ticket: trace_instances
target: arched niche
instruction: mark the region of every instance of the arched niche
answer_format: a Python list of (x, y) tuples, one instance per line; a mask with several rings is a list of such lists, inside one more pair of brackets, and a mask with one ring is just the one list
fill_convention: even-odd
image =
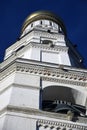
[(86, 96), (84, 93), (78, 90), (71, 88), (63, 86), (48, 86), (44, 88), (43, 87), (42, 94), (42, 102), (45, 101), (50, 101), (59, 100), (65, 102), (63, 101), (68, 102), (69, 102), (73, 104), (76, 104), (85, 106)]

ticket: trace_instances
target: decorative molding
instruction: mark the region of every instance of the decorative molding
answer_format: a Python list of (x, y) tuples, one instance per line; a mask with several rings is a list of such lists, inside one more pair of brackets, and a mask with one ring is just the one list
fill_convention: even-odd
[(59, 39), (64, 41), (64, 35), (56, 34), (54, 34), (42, 31), (43, 32), (39, 31), (34, 31), (34, 35), (38, 36), (42, 37), (40, 36), (49, 38), (53, 39), (51, 38)]
[(16, 67), (15, 63), (14, 63), (10, 65), (1, 70), (0, 81), (8, 76), (12, 73), (16, 71)]
[(50, 78), (46, 77), (48, 78), (45, 77), (42, 77), (42, 80), (54, 82), (65, 84), (70, 84), (80, 86), (85, 86), (85, 83), (80, 82), (72, 81), (61, 79)]
[[(67, 121), (67, 115), (65, 114), (56, 113), (48, 112), (37, 109), (30, 108), (26, 107), (21, 107), (8, 105), (8, 106), (4, 108), (1, 110), (0, 111), (0, 116), (2, 116), (5, 112), (6, 114), (10, 113), (8, 114), (18, 113), (18, 117), (20, 114), (26, 114), (28, 117), (28, 115), (32, 115), (32, 119), (33, 118), (38, 121), (37, 122), (38, 126), (42, 125), (45, 126), (47, 125), (53, 127), (51, 126), (56, 127), (60, 127), (58, 126), (62, 127), (71, 128), (76, 128), (82, 130), (86, 130), (87, 126), (87, 118), (82, 117), (78, 117), (78, 120), (74, 121), (76, 122), (71, 121)], [(42, 120), (43, 116), (46, 120), (43, 119)], [(46, 118), (50, 118), (50, 120), (47, 120), (48, 119)], [(54, 118), (56, 121), (53, 121)]]
[(37, 123), (38, 127), (39, 127), (43, 126), (44, 128), (48, 127), (53, 128), (60, 128), (64, 129), (62, 128), (68, 129), (66, 128), (73, 129), (86, 130), (87, 129), (87, 125), (85, 126), (81, 124), (78, 124), (74, 122), (75, 123), (70, 122), (72, 123), (68, 122), (62, 121), (57, 121), (43, 120), (38, 120)]
[(62, 46), (58, 46), (54, 45), (54, 47), (50, 47), (49, 43), (48, 45), (46, 45), (38, 43), (37, 43), (32, 42), (28, 45), (34, 47), (35, 48), (39, 48), (52, 51), (57, 51), (57, 53), (62, 52), (60, 51), (64, 52), (68, 52), (68, 47)]
[(43, 80), (48, 80), (53, 82), (57, 82), (67, 84), (71, 84), (79, 86), (79, 85), (81, 86), (85, 86), (86, 88), (87, 84), (87, 73), (85, 72), (81, 72), (80, 70), (78, 71), (75, 70), (71, 71), (73, 70), (64, 69), (64, 67), (62, 66), (58, 66), (58, 68), (53, 66), (52, 65), (52, 64), (41, 63), (39, 62), (37, 63), (36, 61), (32, 61), (20, 59), (19, 60), (15, 60), (13, 64), (10, 63), (8, 66), (2, 69), (0, 78), (1, 80), (12, 73), (17, 71), (18, 72), (32, 74), (37, 75), (43, 78)]
[(60, 69), (58, 69), (52, 68), (52, 70), (45, 67), (45, 68), (38, 65), (39, 66), (33, 65), (27, 68), (28, 67), (18, 66), (17, 66), (16, 70), (22, 72), (27, 72), (27, 73), (40, 75), (42, 77), (46, 80), (47, 79), (48, 81), (48, 79), (52, 81), (58, 82), (58, 80), (62, 82), (63, 84), (63, 82), (66, 83), (64, 82), (71, 84), (85, 86), (85, 82), (83, 82), (87, 79), (83, 76), (82, 77), (72, 73), (71, 74), (63, 72), (62, 73)]

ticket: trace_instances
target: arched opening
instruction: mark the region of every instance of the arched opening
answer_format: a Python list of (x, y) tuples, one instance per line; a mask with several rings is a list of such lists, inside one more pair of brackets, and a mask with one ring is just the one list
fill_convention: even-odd
[(67, 87), (66, 89), (66, 87), (58, 86), (50, 86), (45, 88), (44, 87), (42, 95), (44, 102), (46, 100), (47, 101), (51, 101), (58, 100), (70, 102), (74, 104), (75, 104), (75, 98), (74, 100), (72, 89)]
[[(44, 87), (42, 94), (42, 109), (46, 111), (57, 112), (64, 113), (68, 113), (66, 112), (71, 111), (78, 115), (85, 115), (86, 110), (84, 105), (82, 105), (83, 99), (84, 99), (84, 95), (82, 96), (83, 93), (82, 93), (79, 91), (72, 88), (61, 86), (49, 86), (45, 88)], [(81, 99), (80, 97), (81, 95)]]

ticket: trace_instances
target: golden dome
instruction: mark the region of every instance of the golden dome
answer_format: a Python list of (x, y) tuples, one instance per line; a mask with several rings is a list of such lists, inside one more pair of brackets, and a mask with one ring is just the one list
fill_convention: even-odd
[(33, 22), (37, 20), (44, 19), (50, 20), (53, 21), (59, 25), (60, 25), (60, 26), (62, 29), (65, 35), (66, 35), (66, 30), (64, 25), (61, 19), (54, 14), (54, 13), (47, 11), (39, 11), (35, 12), (28, 16), (24, 23), (22, 27), (22, 33), (28, 25)]

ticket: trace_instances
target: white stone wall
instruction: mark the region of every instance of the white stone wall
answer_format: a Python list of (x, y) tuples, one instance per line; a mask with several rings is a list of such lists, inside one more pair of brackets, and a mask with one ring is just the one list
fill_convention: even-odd
[(3, 128), (5, 120), (5, 114), (1, 115), (0, 116), (0, 130), (6, 130), (4, 129)]
[(4, 124), (3, 129), (0, 129), (1, 130), (36, 130), (36, 120), (21, 116), (16, 115), (18, 116), (7, 115), (4, 123), (5, 125)]
[(42, 31), (44, 29), (45, 30), (49, 29), (50, 30), (53, 32), (59, 33), (58, 32), (58, 31), (60, 27), (61, 26), (59, 26), (54, 22), (50, 20), (42, 20), (44, 19), (35, 21), (27, 26), (21, 36), (23, 36), (36, 27), (39, 28), (40, 26), (40, 30), (42, 27)]
[[(62, 130), (84, 130), (84, 129), (86, 130), (87, 126), (87, 124), (82, 123), (74, 122), (68, 120), (68, 116), (66, 119), (67, 120), (62, 119), (58, 119), (58, 114), (57, 113), (57, 118), (55, 114), (54, 114), (52, 118), (52, 112), (51, 114), (49, 113), (45, 114), (47, 113), (43, 113), (42, 116), (39, 111), (37, 112), (36, 112), (32, 110), (31, 113), (27, 112), (26, 114), (26, 110), (22, 111), (21, 112), (21, 108), (20, 107), (19, 112), (15, 111), (16, 112), (12, 111), (9, 111), (6, 115), (6, 119), (5, 117), (4, 124), (6, 124), (1, 127), (2, 128), (1, 130), (26, 130), (30, 129), (28, 130), (59, 130), (57, 129)], [(61, 114), (60, 116), (59, 118), (61, 118)]]

